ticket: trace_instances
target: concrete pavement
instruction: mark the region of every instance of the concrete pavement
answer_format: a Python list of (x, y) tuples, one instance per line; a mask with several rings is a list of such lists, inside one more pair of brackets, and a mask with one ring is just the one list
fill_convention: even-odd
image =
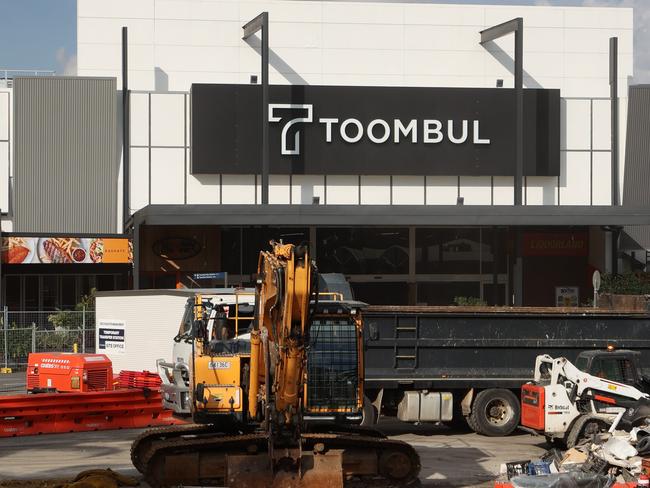
[[(387, 435), (410, 443), (415, 446), (421, 458), (422, 468), (420, 478), (423, 486), (465, 487), (470, 486), (492, 486), (489, 482), (497, 476), (500, 463), (539, 457), (545, 450), (542, 439), (524, 435), (516, 435), (505, 438), (490, 438), (471, 433), (428, 425), (413, 426), (390, 419), (383, 419), (379, 426)], [(138, 476), (130, 461), (130, 443), (142, 430), (122, 430), (97, 432), (63, 434), (0, 439), (0, 480), (13, 479), (69, 478), (88, 468), (110, 468), (129, 475)]]

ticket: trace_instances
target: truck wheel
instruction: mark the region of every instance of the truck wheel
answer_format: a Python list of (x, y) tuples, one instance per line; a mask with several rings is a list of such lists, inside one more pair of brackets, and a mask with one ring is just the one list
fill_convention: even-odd
[(362, 420), (360, 425), (369, 427), (375, 425), (377, 422), (377, 412), (374, 406), (370, 401), (368, 397), (364, 396), (363, 406), (362, 411)]
[(476, 432), (480, 434), (493, 437), (506, 436), (513, 432), (519, 422), (520, 416), (520, 407), (518, 399), (511, 391), (504, 389), (489, 389), (479, 392), (472, 406), (471, 414), (467, 417), (467, 421), (470, 427)]
[(583, 415), (576, 420), (566, 436), (565, 441), (567, 449), (570, 449), (599, 433), (608, 431), (610, 425), (602, 419), (593, 417), (588, 415)]

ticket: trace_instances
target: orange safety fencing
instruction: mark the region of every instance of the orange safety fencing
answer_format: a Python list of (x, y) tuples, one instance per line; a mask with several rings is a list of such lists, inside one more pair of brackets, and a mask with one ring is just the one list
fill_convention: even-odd
[(0, 437), (22, 436), (55, 433), (92, 431), (137, 428), (178, 424), (184, 422), (173, 417), (171, 411), (163, 409), (161, 393), (156, 389), (121, 389), (103, 392), (32, 394), (26, 394), (0, 397)]

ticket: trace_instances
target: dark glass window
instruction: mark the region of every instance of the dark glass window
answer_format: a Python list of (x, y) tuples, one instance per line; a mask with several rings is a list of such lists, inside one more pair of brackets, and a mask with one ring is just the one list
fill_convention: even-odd
[(21, 310), (22, 307), (20, 302), (21, 294), (21, 277), (14, 275), (8, 275), (5, 280), (6, 288), (6, 305), (9, 310)]
[(115, 289), (115, 280), (113, 275), (96, 275), (96, 286), (98, 291), (111, 291)]
[(24, 305), (26, 311), (34, 311), (39, 310), (39, 276), (35, 275), (24, 275), (25, 284), (25, 288)]
[(422, 228), (416, 230), (416, 273), (423, 274), (477, 274), (481, 272), (480, 260), (483, 254), (489, 255), (490, 246), (481, 242), (480, 229), (464, 228)]
[(62, 275), (61, 278), (61, 308), (65, 310), (70, 310), (74, 308), (77, 302), (76, 291), (76, 276), (72, 275)]
[(317, 230), (317, 259), (320, 272), (337, 272), (347, 274), (408, 274), (408, 228), (381, 228), (377, 229), (359, 228), (323, 228)]
[(359, 283), (351, 283), (351, 285), (355, 299), (373, 305), (405, 305), (409, 304), (408, 285), (406, 282), (400, 283), (391, 282), (385, 283), (363, 282)]
[(263, 250), (270, 250), (270, 240), (281, 241), (286, 244), (290, 243), (297, 245), (309, 242), (309, 230), (306, 228), (284, 228), (262, 227), (243, 228), (243, 241), (242, 250), (243, 254), (242, 267), (242, 274), (253, 274), (257, 273), (257, 269), (259, 256), (259, 252)]
[(241, 250), (242, 246), (241, 237), (241, 228), (237, 227), (232, 228), (221, 228), (221, 270), (233, 274), (237, 275), (241, 274)]

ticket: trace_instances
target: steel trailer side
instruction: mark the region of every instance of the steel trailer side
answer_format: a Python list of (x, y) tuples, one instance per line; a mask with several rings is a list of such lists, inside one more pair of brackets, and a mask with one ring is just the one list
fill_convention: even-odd
[[(385, 411), (396, 411), (406, 392), (447, 392), (452, 394), (455, 417), (465, 414), (471, 427), (488, 435), (505, 435), (519, 423), (519, 406), (508, 405), (519, 396), (521, 385), (532, 379), (536, 355), (543, 354), (574, 360), (580, 351), (605, 348), (609, 345), (641, 351), (641, 368), (650, 373), (650, 314), (643, 312), (623, 312), (594, 309), (553, 308), (423, 307), (371, 306), (364, 311), (365, 369), (365, 390), (376, 408)], [(486, 418), (482, 428), (476, 410), (477, 401), (483, 409), (495, 411), (494, 397), (499, 397), (508, 420), (504, 426)], [(404, 420), (419, 420), (402, 414)]]

